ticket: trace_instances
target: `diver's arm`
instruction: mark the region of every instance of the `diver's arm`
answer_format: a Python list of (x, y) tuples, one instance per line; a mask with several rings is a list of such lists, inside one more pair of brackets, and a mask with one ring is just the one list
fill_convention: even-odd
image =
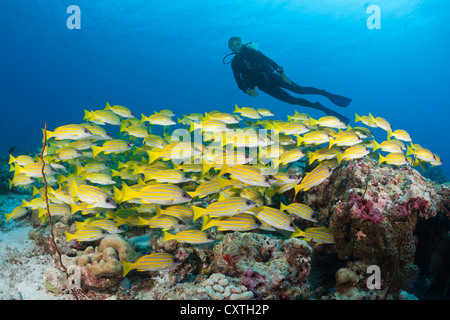
[(240, 90), (241, 89), (245, 94), (249, 88), (247, 88), (244, 84), (240, 75), (240, 73), (237, 69), (236, 66), (232, 65), (232, 69), (235, 80)]
[(272, 66), (277, 72), (281, 74), (284, 72), (282, 67), (280, 66), (274, 61), (268, 57), (264, 55), (261, 51), (257, 51), (256, 49), (256, 54), (258, 58), (259, 59), (268, 64)]

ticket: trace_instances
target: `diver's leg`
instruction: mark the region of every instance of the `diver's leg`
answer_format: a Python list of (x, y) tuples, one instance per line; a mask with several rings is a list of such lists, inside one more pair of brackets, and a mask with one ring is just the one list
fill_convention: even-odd
[(277, 99), (290, 104), (313, 108), (322, 111), (328, 115), (337, 117), (347, 124), (349, 123), (349, 119), (342, 115), (330, 109), (329, 109), (317, 102), (314, 103), (302, 98), (294, 97), (279, 87), (273, 85), (266, 84), (262, 85), (258, 85), (258, 88), (264, 92)]
[(277, 99), (290, 104), (303, 106), (315, 108), (315, 104), (305, 99), (295, 97), (291, 95), (284, 90), (279, 87), (274, 85), (275, 84), (267, 83), (269, 84), (259, 85), (258, 84), (258, 88), (264, 92)]
[(313, 87), (303, 87), (297, 84), (291, 80), (290, 84), (284, 81), (280, 75), (273, 72), (270, 76), (270, 81), (274, 84), (278, 85), (280, 87), (285, 88), (293, 92), (300, 94), (315, 94), (323, 96), (327, 98), (334, 104), (341, 107), (347, 107), (351, 103), (352, 99), (346, 97), (331, 93), (326, 90), (322, 89), (318, 89)]
[(270, 77), (271, 82), (276, 85), (283, 88), (287, 89), (295, 93), (302, 94), (315, 94), (320, 95), (327, 96), (328, 92), (325, 90), (318, 89), (313, 87), (304, 87), (297, 84), (293, 81), (292, 82), (292, 79), (290, 84), (283, 80), (283, 79), (280, 75), (276, 73), (272, 73)]

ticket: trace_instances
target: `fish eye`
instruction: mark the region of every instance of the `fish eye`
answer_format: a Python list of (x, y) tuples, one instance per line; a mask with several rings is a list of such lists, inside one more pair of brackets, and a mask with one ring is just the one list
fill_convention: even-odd
[(183, 192), (182, 195), (182, 197), (186, 197), (185, 198), (189, 197), (188, 193), (187, 192)]
[(292, 221), (289, 225), (290, 227), (294, 227), (294, 223)]
[(110, 203), (111, 201), (108, 197), (105, 201), (105, 202)]
[(248, 199), (246, 202), (247, 207), (248, 206), (252, 204), (251, 203)]
[(264, 179), (265, 182), (269, 182), (269, 178), (266, 176)]

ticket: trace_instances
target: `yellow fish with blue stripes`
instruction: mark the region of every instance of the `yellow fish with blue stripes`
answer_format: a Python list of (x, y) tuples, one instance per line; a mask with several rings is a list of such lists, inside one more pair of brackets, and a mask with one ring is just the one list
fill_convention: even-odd
[(300, 190), (306, 191), (315, 186), (319, 185), (331, 175), (333, 171), (329, 166), (320, 164), (310, 172), (305, 175), (301, 181), (302, 182), (294, 187), (296, 195)]
[(260, 220), (275, 228), (293, 232), (295, 231), (295, 225), (293, 219), (288, 215), (282, 211), (278, 209), (266, 206), (260, 206), (254, 210), (256, 213), (256, 217)]
[(147, 204), (152, 204), (171, 205), (189, 202), (192, 198), (188, 193), (179, 187), (175, 185), (169, 184), (164, 184), (158, 183), (147, 185), (141, 185), (139, 190), (134, 189), (129, 187), (123, 182), (121, 193), (117, 198), (120, 203), (134, 199), (139, 199), (142, 203)]
[(172, 255), (167, 253), (157, 252), (147, 255), (143, 256), (138, 259), (133, 263), (122, 261), (123, 271), (123, 278), (132, 270), (136, 270), (141, 272), (150, 271), (156, 271), (168, 269), (175, 267), (182, 263)]
[(243, 213), (232, 216), (228, 216), (216, 218), (211, 218), (204, 214), (203, 218), (202, 230), (206, 230), (212, 227), (218, 227), (218, 231), (247, 231), (255, 229), (261, 227), (261, 222), (252, 215), (247, 213)]
[(312, 208), (305, 204), (297, 203), (292, 203), (286, 206), (281, 201), (280, 204), (280, 210), (283, 211), (287, 211), (292, 214), (305, 220), (311, 221), (314, 222), (318, 222), (317, 220), (313, 218), (313, 216), (315, 212)]
[(249, 210), (255, 206), (257, 206), (255, 202), (249, 199), (241, 197), (233, 197), (220, 201), (215, 202), (209, 205), (205, 208), (203, 208), (196, 206), (191, 207), (194, 213), (193, 218), (195, 220), (204, 215), (215, 217), (228, 216), (232, 216), (243, 212)]
[(309, 241), (311, 241), (315, 242), (319, 244), (334, 244), (335, 240), (333, 235), (330, 231), (330, 230), (324, 227), (311, 227), (313, 228), (308, 228), (304, 230), (304, 231), (298, 228), (296, 230), (291, 236), (292, 237), (301, 237)]
[(164, 234), (163, 242), (169, 241), (172, 240), (176, 240), (177, 242), (193, 244), (202, 244), (212, 242), (214, 241), (214, 238), (209, 235), (205, 232), (200, 230), (186, 230), (178, 233), (174, 235), (169, 233), (165, 231)]

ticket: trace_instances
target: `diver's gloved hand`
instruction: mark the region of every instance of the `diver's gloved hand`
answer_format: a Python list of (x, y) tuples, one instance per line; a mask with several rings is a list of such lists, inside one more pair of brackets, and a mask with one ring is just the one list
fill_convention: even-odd
[(284, 71), (283, 73), (282, 71), (281, 75), (282, 79), (289, 84), (291, 84), (291, 80), (289, 78)]
[(259, 93), (255, 90), (253, 89), (249, 89), (245, 92), (252, 97), (256, 97), (258, 94)]

